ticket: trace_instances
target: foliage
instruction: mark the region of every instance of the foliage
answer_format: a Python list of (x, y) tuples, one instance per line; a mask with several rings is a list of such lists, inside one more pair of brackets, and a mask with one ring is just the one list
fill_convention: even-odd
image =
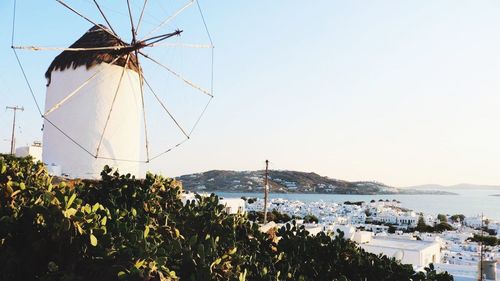
[(197, 195), (195, 200), (183, 204), (180, 198), (182, 189), (178, 181), (147, 173), (145, 180), (139, 180), (130, 175), (121, 175), (105, 166), (100, 181), (57, 181), (49, 176), (41, 163), (34, 163), (28, 158), (17, 158), (0, 155), (0, 280), (230, 280), (452, 280), (451, 276), (430, 270), (424, 273), (415, 273), (410, 265), (403, 265), (393, 259), (367, 253), (340, 233), (333, 238), (323, 233), (312, 236), (302, 227), (290, 223), (278, 230), (275, 237), (259, 232), (257, 224), (250, 222), (243, 214), (228, 215), (214, 194), (204, 197)]
[(463, 222), (465, 218), (466, 217), (462, 214), (455, 214), (456, 215), (452, 215), (450, 218), (452, 221), (457, 222)]
[(445, 222), (440, 222), (442, 223), (439, 223), (433, 227), (433, 231), (431, 232), (438, 232), (449, 231), (454, 229), (449, 223)]
[(345, 205), (354, 205), (361, 206), (366, 202), (362, 201), (352, 201), (354, 202), (349, 201), (345, 201), (344, 204)]
[(309, 214), (305, 216), (304, 215), (304, 219), (303, 217), (305, 223), (316, 223), (316, 225), (319, 221), (319, 220), (315, 215)]
[(415, 230), (422, 232), (427, 232), (429, 231), (429, 227), (426, 223), (424, 218), (422, 214), (421, 213), (418, 219), (417, 224)]
[(249, 197), (251, 198), (245, 198), (245, 201), (249, 204), (251, 204), (255, 203), (257, 199), (255, 198)]
[(442, 273), (437, 273), (435, 269), (433, 264), (431, 263), (429, 266), (424, 268), (425, 272), (420, 272), (415, 275), (414, 280), (431, 280), (442, 281), (453, 280), (452, 276), (446, 272)]
[(442, 221), (434, 226), (430, 226), (426, 224), (423, 216), (422, 213), (419, 217), (416, 228), (413, 230), (416, 230), (420, 232), (440, 232), (452, 230), (454, 229), (449, 223), (445, 222)]
[(500, 245), (500, 239), (496, 238), (495, 236), (491, 236), (474, 234), (475, 235), (467, 240), (475, 242), (481, 242), (485, 245), (489, 246), (493, 246)]
[(440, 222), (445, 223), (447, 222), (447, 218), (446, 215), (442, 214), (438, 214), (437, 218)]
[(396, 232), (397, 228), (396, 227), (392, 225), (388, 225), (389, 229), (388, 227), (388, 233), (392, 233), (392, 234)]
[[(277, 223), (284, 223), (288, 222), (293, 219), (288, 214), (279, 212), (275, 209), (274, 208), (271, 212), (267, 212), (267, 221), (273, 221)], [(264, 212), (258, 211), (251, 211), (249, 212), (248, 213), (248, 219), (254, 222), (258, 222), (263, 223), (264, 219)]]

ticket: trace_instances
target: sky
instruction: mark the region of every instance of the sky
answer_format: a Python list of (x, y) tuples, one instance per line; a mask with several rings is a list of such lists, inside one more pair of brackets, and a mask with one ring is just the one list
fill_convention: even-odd
[[(171, 176), (216, 169), (241, 170), (263, 169), (265, 160), (270, 159), (270, 168), (305, 171), (345, 180), (373, 180), (395, 186), (407, 186), (432, 183), (447, 185), (465, 183), (500, 185), (500, 57), (500, 1), (427, 0), (423, 1), (384, 0), (378, 1), (297, 1), (293, 0), (259, 1), (199, 0), (215, 47), (214, 72), (214, 99), (188, 142), (148, 164), (145, 169)], [(25, 145), (42, 138), (42, 123), (10, 47), (13, 0), (0, 1), (0, 123), (0, 151), (8, 153), (13, 112), (4, 110), (7, 105), (22, 105), (26, 110), (18, 114), (17, 145)], [(50, 1), (19, 1), (16, 25), (16, 40), (27, 45), (71, 45), (90, 25)], [(38, 99), (42, 105), (45, 88), (44, 71), (57, 52), (39, 54), (23, 54), (23, 64), (29, 75)], [(186, 70), (196, 68), (187, 52), (179, 65)], [(201, 22), (192, 14), (175, 23), (181, 28), (191, 20)], [(188, 112), (185, 104), (176, 108), (181, 112)], [(162, 80), (162, 76), (152, 73), (152, 79)], [(206, 69), (208, 63), (198, 63), (201, 69)], [(173, 7), (183, 1), (171, 0)], [(192, 32), (193, 38), (203, 33)], [(195, 77), (204, 78), (203, 74), (197, 73)]]

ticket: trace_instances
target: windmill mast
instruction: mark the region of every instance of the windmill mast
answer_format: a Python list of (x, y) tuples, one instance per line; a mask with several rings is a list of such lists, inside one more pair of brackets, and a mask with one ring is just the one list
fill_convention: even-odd
[(265, 171), (264, 188), (264, 224), (268, 223), (267, 222), (267, 211), (268, 193), (268, 167), (269, 161), (267, 160), (265, 161), (266, 165)]
[(13, 110), (13, 123), (12, 127), (11, 144), (11, 148), (10, 152), (13, 156), (15, 153), (15, 132), (16, 114), (17, 110), (25, 111), (23, 107), (13, 106), (6, 106), (6, 110)]

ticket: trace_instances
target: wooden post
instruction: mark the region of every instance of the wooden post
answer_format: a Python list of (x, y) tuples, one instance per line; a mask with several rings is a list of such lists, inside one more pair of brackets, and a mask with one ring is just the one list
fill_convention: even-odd
[(481, 222), (480, 239), (479, 243), (480, 245), (480, 263), (479, 268), (480, 266), (479, 273), (479, 281), (483, 281), (483, 242), (482, 244), (483, 238), (483, 218), (484, 216), (482, 212), (481, 218)]
[(267, 222), (267, 211), (268, 193), (268, 165), (269, 161), (267, 160), (265, 161), (266, 165), (265, 171), (264, 188), (264, 224), (268, 223)]
[(23, 107), (13, 106), (7, 106), (6, 109), (9, 110), (13, 110), (14, 115), (13, 116), (12, 134), (11, 137), (11, 154), (14, 155), (15, 153), (15, 132), (16, 114), (17, 110), (25, 111)]

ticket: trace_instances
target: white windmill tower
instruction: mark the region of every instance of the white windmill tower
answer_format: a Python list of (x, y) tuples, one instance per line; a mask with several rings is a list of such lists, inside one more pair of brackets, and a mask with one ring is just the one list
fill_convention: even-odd
[[(158, 21), (156, 26), (140, 39), (138, 39), (138, 30), (144, 17), (158, 10), (150, 7), (148, 13), (148, 0), (143, 1), (137, 13), (133, 11), (131, 3), (127, 1), (128, 14), (132, 33), (131, 43), (122, 40), (116, 33), (98, 2), (94, 0), (95, 8), (106, 22), (107, 26), (98, 24), (62, 0), (57, 0), (58, 3), (93, 25), (89, 30), (69, 47), (14, 46), (12, 41), (12, 46), (30, 89), (32, 89), (18, 55), (16, 49), (39, 51), (62, 51), (51, 63), (45, 74), (47, 81), (44, 112), (42, 112), (32, 91), (32, 95), (40, 113), (44, 120), (43, 133), (43, 162), (63, 174), (72, 178), (99, 178), (104, 164), (117, 169), (122, 174), (140, 175), (141, 166), (180, 145), (189, 138), (213, 96), (210, 82), (210, 90), (205, 89), (164, 64), (149, 53), (154, 47), (211, 49), (211, 55), (213, 60), (213, 46), (199, 4), (194, 0), (190, 0), (165, 19)], [(139, 57), (172, 77), (184, 85), (209, 97), (199, 116), (195, 119), (190, 130), (184, 129), (168, 109), (162, 97), (153, 90), (155, 84), (146, 78)], [(194, 3), (196, 3), (206, 32), (210, 41), (209, 45), (161, 42), (182, 33), (179, 29), (169, 33), (157, 34), (166, 24)], [(157, 129), (160, 123), (158, 113), (147, 119), (145, 107), (145, 96), (148, 90), (168, 117), (173, 120), (174, 128), (178, 128), (184, 140), (168, 147), (155, 151), (150, 149), (150, 143), (147, 120), (151, 120)], [(134, 13), (138, 18), (136, 23), (133, 18)], [(165, 80), (164, 76), (160, 76), (160, 80)], [(164, 140), (155, 142), (162, 144)]]
[[(79, 52), (64, 51), (53, 60), (45, 75), (48, 81), (46, 94), (43, 139), (43, 160), (46, 164), (61, 166), (62, 173), (71, 177), (86, 178), (99, 178), (103, 165), (115, 166), (122, 173), (139, 174), (140, 162), (120, 161), (120, 159), (141, 159), (141, 128), (142, 112), (140, 70), (137, 66), (136, 56), (123, 49)], [(104, 26), (94, 26), (69, 48), (118, 47), (124, 46)], [(89, 153), (96, 155), (96, 157), (89, 157)], [(69, 137), (61, 136), (62, 131)], [(94, 148), (95, 151), (85, 151)]]

